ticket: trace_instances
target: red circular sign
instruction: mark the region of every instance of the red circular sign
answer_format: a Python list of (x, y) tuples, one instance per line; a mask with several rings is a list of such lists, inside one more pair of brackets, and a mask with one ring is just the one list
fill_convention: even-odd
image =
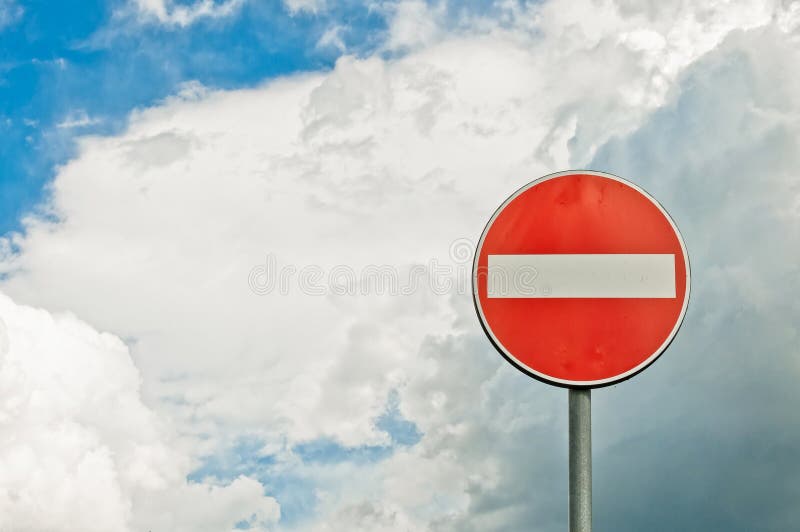
[(688, 303), (690, 280), (688, 254), (677, 227), (663, 208), (641, 188), (618, 177), (594, 171), (570, 171), (545, 176), (519, 189), (494, 213), (480, 238), (473, 267), (473, 293), (476, 309), (485, 332), (502, 355), (523, 372), (551, 384), (568, 387), (597, 387), (612, 384), (633, 376), (654, 361), (672, 341), (684, 317)]

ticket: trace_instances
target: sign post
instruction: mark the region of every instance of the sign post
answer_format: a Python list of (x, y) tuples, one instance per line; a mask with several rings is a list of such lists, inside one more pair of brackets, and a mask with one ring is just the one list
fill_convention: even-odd
[(569, 521), (570, 532), (591, 532), (591, 389), (618, 383), (639, 373), (655, 361), (675, 337), (688, 307), (690, 281), (688, 255), (678, 228), (661, 205), (641, 188), (619, 177), (600, 172), (580, 170), (551, 174), (532, 182), (512, 194), (491, 217), (478, 243), (473, 268), (473, 297), (479, 320), (493, 346), (517, 369), (540, 381), (569, 389)]
[(568, 389), (569, 415), (569, 528), (569, 532), (591, 532), (592, 500), (591, 434), (591, 389)]

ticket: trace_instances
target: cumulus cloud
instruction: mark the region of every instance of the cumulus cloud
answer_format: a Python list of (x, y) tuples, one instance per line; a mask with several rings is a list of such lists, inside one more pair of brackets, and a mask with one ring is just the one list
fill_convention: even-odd
[(263, 487), (256, 481), (244, 476), (227, 485), (187, 483), (192, 458), (170, 445), (177, 440), (161, 419), (140, 401), (140, 377), (123, 342), (109, 333), (100, 333), (70, 314), (51, 314), (43, 310), (19, 305), (0, 293), (0, 384), (3, 390), (0, 412), (0, 527), (5, 530), (33, 531), (46, 530), (126, 531), (161, 530), (231, 530), (239, 521), (251, 521), (256, 529), (272, 525), (279, 517), (278, 503), (263, 494)]
[[(794, 10), (757, 2), (708, 4), (557, 1), (532, 5), (507, 4), (496, 21), (480, 15), (450, 31), (445, 15), (425, 4), (403, 3), (397, 11), (431, 29), (421, 41), (397, 20), (395, 46), (408, 52), (396, 59), (342, 57), (331, 72), (295, 76), (241, 91), (194, 90), (132, 115), (128, 129), (116, 136), (83, 138), (77, 157), (58, 170), (46, 218), (28, 218), (24, 233), (5, 241), (2, 289), (21, 301), (76, 315), (127, 340), (141, 375), (143, 401), (173, 418), (192, 457), (212, 454), (243, 432), (284, 451), (309, 440), (330, 439), (345, 447), (390, 446), (391, 435), (376, 422), (395, 390), (403, 416), (417, 425), (422, 440), (377, 463), (297, 465), (316, 483), (317, 515), (296, 528), (366, 530), (557, 530), (565, 526), (565, 392), (532, 382), (506, 365), (484, 340), (466, 294), (453, 287), (443, 295), (425, 285), (405, 296), (339, 295), (323, 282), (334, 268), (388, 265), (405, 275), (417, 265), (469, 268), (461, 255), (450, 253), (453, 242), (477, 236), (494, 208), (514, 189), (541, 174), (575, 165), (616, 172), (641, 183), (666, 205), (684, 231), (696, 284), (685, 326), (667, 356), (631, 382), (595, 394), (598, 527), (618, 530), (751, 529), (764, 521), (732, 511), (754, 496), (771, 509), (768, 529), (778, 530), (795, 518), (788, 494), (767, 490), (758, 480), (775, 472), (775, 459), (796, 451), (791, 434), (765, 442), (759, 435), (775, 433), (787, 411), (764, 415), (770, 404), (786, 397), (798, 369), (794, 356), (796, 304), (784, 295), (796, 287), (798, 194), (795, 183), (796, 105)], [(253, 293), (253, 273), (282, 272), (288, 280), (286, 292)], [(695, 519), (697, 500), (710, 500), (706, 522)], [(770, 376), (771, 387), (758, 387), (750, 377), (759, 373)], [(675, 503), (656, 512), (647, 501), (667, 499)], [(775, 448), (752, 459), (760, 442)], [(755, 253), (745, 252), (741, 241), (754, 242)], [(750, 354), (768, 347), (770, 360)], [(255, 487), (243, 479), (235, 490)]]

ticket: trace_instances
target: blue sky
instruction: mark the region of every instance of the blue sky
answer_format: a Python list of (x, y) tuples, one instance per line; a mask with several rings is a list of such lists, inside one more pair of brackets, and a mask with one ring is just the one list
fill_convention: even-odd
[[(204, 457), (203, 464), (187, 477), (193, 481), (201, 481), (209, 477), (229, 482), (240, 475), (253, 475), (261, 481), (267, 492), (275, 497), (281, 505), (283, 525), (291, 525), (312, 520), (315, 516), (315, 510), (318, 502), (315, 493), (315, 481), (306, 474), (293, 471), (280, 463), (276, 454), (264, 454), (264, 441), (256, 436), (244, 436), (238, 438), (231, 446), (220, 450), (218, 454)], [(363, 445), (356, 447), (347, 447), (329, 438), (316, 439), (296, 444), (288, 451), (298, 460), (313, 467), (329, 467), (345, 463), (357, 466), (368, 466), (387, 458), (398, 449), (405, 449), (418, 443), (422, 436), (414, 424), (404, 419), (398, 408), (398, 396), (395, 392), (390, 394), (386, 410), (375, 421), (376, 427), (387, 434), (389, 440), (383, 445)]]
[(301, 11), (293, 13), (279, 0), (247, 3), (228, 17), (200, 18), (188, 26), (166, 25), (125, 13), (125, 2), (73, 1), (59, 2), (26, 2), (22, 14), (0, 31), (0, 129), (3, 141), (0, 150), (0, 233), (20, 229), (20, 217), (42, 200), (45, 185), (53, 177), (53, 167), (75, 153), (73, 140), (76, 135), (113, 133), (125, 127), (126, 118), (132, 109), (148, 106), (177, 91), (181, 84), (195, 80), (208, 87), (226, 89), (251, 86), (274, 77), (297, 72), (330, 68), (342, 51), (335, 45), (317, 45), (321, 37), (338, 21), (346, 21), (338, 35), (351, 53), (368, 53), (380, 44), (386, 25), (385, 14), (356, 2), (335, 3), (323, 15)]

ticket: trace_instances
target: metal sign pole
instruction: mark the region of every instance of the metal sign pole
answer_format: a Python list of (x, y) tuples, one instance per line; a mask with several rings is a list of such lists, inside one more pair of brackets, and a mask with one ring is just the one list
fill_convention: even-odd
[(569, 413), (569, 532), (591, 532), (592, 514), (592, 475), (591, 452), (591, 389), (568, 389)]

